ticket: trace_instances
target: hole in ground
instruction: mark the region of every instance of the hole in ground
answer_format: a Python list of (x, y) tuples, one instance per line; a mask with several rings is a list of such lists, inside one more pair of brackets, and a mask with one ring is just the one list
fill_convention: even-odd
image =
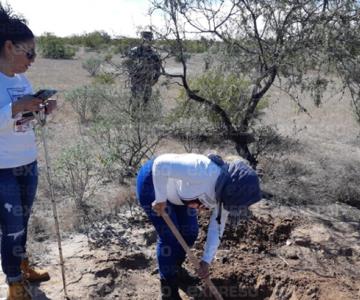
[(134, 253), (125, 256), (121, 258), (116, 262), (116, 266), (117, 268), (128, 269), (134, 269), (132, 270), (141, 269), (145, 269), (150, 266), (150, 259), (146, 257), (143, 253)]
[[(276, 284), (275, 280), (269, 275), (257, 276), (253, 273), (239, 275), (233, 274), (228, 278), (212, 278), (212, 281), (215, 285), (225, 300), (264, 300), (269, 299), (273, 292), (274, 288)], [(181, 289), (189, 296), (191, 296), (198, 300), (209, 300), (213, 299), (211, 293), (205, 288), (199, 289), (195, 286), (189, 286), (185, 289)]]

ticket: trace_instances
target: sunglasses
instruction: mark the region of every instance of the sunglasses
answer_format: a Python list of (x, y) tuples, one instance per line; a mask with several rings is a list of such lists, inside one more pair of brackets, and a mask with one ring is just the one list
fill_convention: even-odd
[(37, 55), (34, 49), (28, 50), (22, 47), (22, 46), (18, 44), (14, 45), (20, 50), (24, 52), (28, 60), (33, 60), (36, 56)]

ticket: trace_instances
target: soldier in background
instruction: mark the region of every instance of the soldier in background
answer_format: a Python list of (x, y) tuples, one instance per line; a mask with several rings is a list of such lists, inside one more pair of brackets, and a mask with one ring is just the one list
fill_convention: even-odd
[(153, 34), (149, 31), (142, 31), (141, 36), (142, 40), (140, 45), (131, 49), (127, 56), (128, 58), (125, 63), (129, 76), (131, 86), (132, 98), (132, 102), (137, 102), (138, 104), (141, 99), (145, 106), (151, 97), (152, 91), (152, 86), (157, 83), (159, 76), (160, 76), (161, 62), (159, 54), (152, 48)]

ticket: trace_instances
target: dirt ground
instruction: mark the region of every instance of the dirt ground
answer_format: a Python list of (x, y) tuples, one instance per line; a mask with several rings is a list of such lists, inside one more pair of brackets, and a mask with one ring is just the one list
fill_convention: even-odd
[[(336, 200), (348, 186), (344, 185), (343, 178), (357, 178), (360, 162), (360, 126), (354, 121), (348, 97), (329, 96), (321, 108), (315, 108), (309, 99), (305, 98), (303, 103), (310, 109), (311, 116), (299, 112), (295, 104), (278, 90), (272, 89), (268, 106), (261, 118), (264, 124), (275, 125), (282, 138), (281, 144), (273, 146), (269, 154), (259, 162), (264, 175), (262, 179), (263, 186), (274, 194), (273, 200), (263, 200), (252, 208), (253, 215), (236, 229), (227, 229), (211, 269), (211, 278), (225, 299), (286, 300), (360, 300), (360, 209)], [(71, 213), (63, 203), (64, 210), (59, 211), (63, 232), (63, 243), (67, 280), (67, 290), (70, 299), (122, 299), (126, 300), (159, 299), (159, 282), (156, 270), (155, 246), (156, 234), (139, 207), (135, 206), (131, 211), (124, 205), (120, 212), (95, 224), (89, 236), (67, 232), (67, 215)], [(83, 53), (78, 59), (69, 61), (53, 61), (39, 58), (29, 72), (29, 77), (35, 87), (50, 87), (59, 89), (59, 110), (49, 123), (51, 135), (50, 146), (52, 159), (67, 145), (76, 140), (78, 133), (74, 113), (63, 103), (63, 92), (91, 81), (81, 66), (81, 62), (91, 54)], [(29, 238), (29, 249), (36, 264), (49, 270), (51, 274), (51, 280), (31, 288), (35, 300), (62, 299), (64, 294), (58, 258), (58, 247), (53, 235), (51, 213), (47, 197), (45, 184), (41, 184), (31, 224), (34, 228), (41, 221), (43, 238), (39, 238), (39, 232)], [(212, 299), (201, 284), (195, 285), (188, 284), (181, 292), (183, 299)], [(199, 216), (201, 232), (193, 249), (200, 256), (205, 238), (208, 216), (206, 212)], [(103, 187), (104, 193), (98, 192), (93, 201), (107, 201), (110, 205), (119, 189), (118, 187)], [(173, 98), (179, 93), (175, 88), (169, 89), (159, 86), (166, 107), (174, 105)], [(170, 139), (162, 145), (158, 152), (184, 152), (180, 144)], [(200, 55), (191, 59), (191, 71), (198, 72), (203, 67)], [(0, 289), (0, 299), (6, 298), (6, 284), (1, 284)], [(235, 154), (231, 147), (219, 151), (228, 154)], [(174, 71), (179, 66), (172, 62), (167, 66)], [(186, 261), (186, 268), (192, 273), (192, 266)], [(43, 164), (41, 148), (39, 162)], [(4, 274), (0, 274), (0, 283)]]
[[(264, 201), (254, 206), (251, 218), (242, 224), (235, 230), (227, 230), (212, 267), (211, 278), (225, 299), (255, 299), (259, 300), (308, 299), (336, 300), (341, 299), (360, 299), (360, 257), (359, 228), (346, 228), (350, 224), (332, 224), (324, 214), (322, 219), (300, 211), (296, 213), (289, 208), (273, 207), (271, 203)], [(159, 299), (159, 284), (156, 272), (155, 247), (156, 234), (139, 207), (135, 208), (131, 214), (124, 210), (115, 218), (103, 223), (101, 228), (93, 232), (89, 239), (82, 235), (72, 235), (64, 239), (63, 247), (66, 264), (67, 288), (69, 299)], [(38, 286), (32, 286), (32, 292), (37, 300), (54, 299), (61, 299), (63, 294), (61, 277), (57, 253), (57, 246), (56, 242), (31, 243), (31, 251), (34, 255), (33, 260), (50, 271), (52, 279)], [(193, 285), (188, 282), (181, 292), (183, 299), (211, 299), (201, 284)], [(204, 240), (208, 221), (208, 213), (204, 212), (199, 217), (201, 228), (200, 234), (193, 251), (200, 255)], [(186, 261), (186, 268), (193, 274), (191, 265)]]

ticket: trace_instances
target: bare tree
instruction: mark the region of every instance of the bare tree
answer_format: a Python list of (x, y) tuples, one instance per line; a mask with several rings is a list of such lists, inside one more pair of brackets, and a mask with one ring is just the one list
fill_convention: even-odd
[(102, 113), (94, 123), (89, 131), (89, 135), (100, 149), (99, 160), (103, 166), (108, 176), (112, 179), (116, 178), (121, 182), (124, 178), (133, 176), (143, 161), (153, 156), (158, 145), (162, 139), (166, 136), (166, 132), (162, 128), (162, 120), (161, 105), (157, 98), (153, 97), (151, 103), (146, 105), (140, 103), (135, 109), (131, 104), (130, 95), (122, 91), (109, 89), (107, 94), (103, 94), (101, 100), (106, 103)]
[[(359, 33), (360, 4), (356, 1), (345, 0), (341, 1), (289, 0), (221, 0), (217, 1), (207, 0), (152, 0), (153, 13), (162, 13), (167, 24), (165, 32), (157, 32), (171, 47), (171, 52), (179, 58), (183, 68), (180, 74), (170, 74), (163, 70), (165, 75), (178, 81), (184, 88), (189, 99), (202, 104), (219, 116), (224, 126), (224, 137), (234, 142), (237, 152), (256, 166), (256, 159), (250, 152), (248, 147), (249, 139), (248, 133), (260, 100), (266, 95), (271, 87), (277, 85), (291, 95), (293, 100), (298, 98), (293, 96), (299, 86), (304, 91), (310, 91), (317, 105), (321, 103), (322, 94), (326, 89), (328, 82), (326, 75), (331, 72), (335, 73), (343, 79), (344, 84), (352, 93), (355, 107), (359, 113), (358, 88), (358, 80), (352, 71), (357, 68)], [(238, 74), (251, 82), (251, 90), (247, 97), (239, 96), (239, 101), (243, 101), (242, 119), (235, 124), (230, 116), (230, 112), (210, 98), (204, 97), (202, 91), (193, 89), (189, 80), (185, 40), (199, 36), (211, 39), (221, 48), (214, 66), (220, 71)], [(301, 103), (296, 101), (300, 108), (304, 110)]]

